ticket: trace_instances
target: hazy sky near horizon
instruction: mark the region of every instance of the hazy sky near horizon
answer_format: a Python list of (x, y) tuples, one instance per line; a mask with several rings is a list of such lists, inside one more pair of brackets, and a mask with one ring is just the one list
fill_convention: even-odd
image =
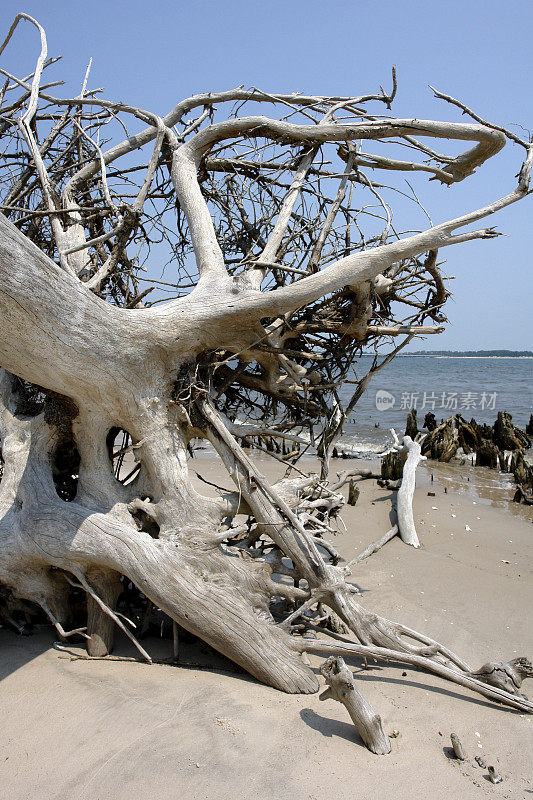
[[(182, 98), (198, 92), (227, 89), (241, 84), (257, 86), (267, 91), (338, 95), (351, 95), (374, 91), (381, 85), (389, 88), (391, 65), (397, 64), (399, 87), (393, 111), (397, 116), (457, 120), (460, 112), (434, 98), (428, 84), (459, 98), (485, 118), (512, 128), (516, 122), (533, 131), (532, 60), (529, 33), (533, 19), (533, 3), (521, 0), (504, 5), (490, 0), (436, 2), (332, 0), (286, 0), (282, 2), (259, 2), (255, 0), (198, 0), (189, 3), (133, 0), (128, 2), (61, 0), (45, 2), (3, 0), (0, 10), (3, 35), (20, 9), (37, 18), (47, 31), (49, 55), (63, 54), (61, 77), (68, 76), (77, 92), (89, 58), (93, 58), (90, 86), (104, 86), (106, 98), (120, 99), (164, 114)], [(486, 222), (507, 235), (494, 240), (473, 242), (441, 250), (447, 274), (456, 276), (451, 286), (455, 297), (445, 307), (450, 321), (445, 334), (416, 342), (410, 349), (533, 349), (532, 276), (533, 196), (510, 207)], [(448, 189), (425, 181), (423, 200), (435, 223), (481, 206), (513, 190), (523, 157), (521, 148), (512, 144), (467, 180)], [(24, 22), (2, 57), (2, 65), (20, 75), (31, 72), (38, 50), (37, 32)]]

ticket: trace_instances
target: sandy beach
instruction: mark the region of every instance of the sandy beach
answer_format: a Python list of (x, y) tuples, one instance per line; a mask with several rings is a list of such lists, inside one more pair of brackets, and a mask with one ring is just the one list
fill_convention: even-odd
[[(0, 706), (3, 734), (0, 752), (0, 781), (2, 796), (14, 800), (148, 800), (202, 799), (233, 800), (248, 798), (315, 800), (380, 797), (384, 800), (499, 797), (515, 800), (533, 795), (531, 718), (410, 667), (370, 663), (365, 671), (359, 659), (349, 661), (358, 683), (382, 717), (386, 733), (399, 731), (389, 756), (375, 756), (365, 749), (343, 707), (334, 701), (319, 702), (318, 695), (289, 696), (257, 683), (201, 643), (183, 644), (180, 659), (204, 664), (205, 669), (74, 658), (81, 646), (69, 646), (70, 654), (53, 649), (54, 631), (45, 627), (27, 639), (0, 629)], [(532, 597), (533, 538), (532, 509), (508, 502), (514, 490), (506, 478), (488, 470), (429, 462), (419, 468), (414, 506), (421, 548), (418, 552), (395, 539), (356, 569), (350, 579), (360, 587), (364, 605), (443, 641), (477, 668), (486, 661), (533, 654), (533, 640), (529, 615)], [(347, 561), (389, 528), (390, 493), (363, 479), (357, 507), (345, 507), (334, 544)], [(215, 459), (199, 458), (190, 464), (209, 480), (228, 483)], [(153, 657), (169, 658), (170, 640), (151, 637), (143, 642)], [(496, 767), (504, 781), (494, 787), (474, 759), (477, 755)], [(463, 763), (450, 756), (450, 732), (457, 733), (468, 755)], [(271, 478), (281, 474), (282, 466), (262, 458), (261, 470)], [(114, 654), (134, 656), (130, 643), (119, 636)], [(352, 467), (355, 462), (341, 461), (333, 465), (333, 471)], [(200, 481), (197, 487), (204, 493), (214, 491)], [(314, 667), (323, 660), (312, 657)]]

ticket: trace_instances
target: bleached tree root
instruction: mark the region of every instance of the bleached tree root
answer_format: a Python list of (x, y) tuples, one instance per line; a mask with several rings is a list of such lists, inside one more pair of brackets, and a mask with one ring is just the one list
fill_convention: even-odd
[[(311, 595), (300, 608), (299, 613), (319, 601), (329, 606), (357, 637), (362, 644), (333, 645), (313, 642), (297, 645), (300, 652), (345, 652), (341, 649), (347, 646), (346, 652), (387, 658), (414, 664), (499, 701), (529, 711), (533, 710), (533, 704), (527, 703), (516, 706), (514, 697), (506, 692), (493, 691), (480, 681), (470, 677), (471, 669), (466, 662), (443, 645), (416, 631), (367, 611), (356, 601), (354, 588), (345, 582), (344, 570), (326, 565), (298, 520), (275, 490), (267, 485), (264, 478), (235, 441), (221, 426), (214, 409), (204, 402), (202, 412), (213, 427), (207, 434), (223, 460), (259, 523), (267, 534), (293, 561), (295, 567), (309, 583)], [(296, 611), (286, 622), (297, 616)]]
[(333, 699), (343, 704), (347, 710), (358, 732), (369, 750), (377, 755), (383, 755), (391, 752), (391, 746), (389, 738), (384, 733), (380, 717), (356, 686), (352, 675), (341, 656), (332, 656), (321, 666), (320, 671), (329, 687), (318, 697), (321, 701)]
[(406, 653), (385, 648), (365, 646), (349, 642), (330, 642), (306, 640), (304, 645), (301, 641), (297, 646), (302, 650), (319, 655), (334, 654), (347, 656), (354, 655), (362, 657), (410, 664), (429, 671), (493, 700), (524, 712), (533, 713), (533, 703), (524, 698), (518, 697), (506, 691), (496, 687), (492, 687), (468, 674), (443, 665), (428, 657)]
[(371, 544), (357, 556), (348, 563), (348, 568), (360, 563), (364, 560), (380, 550), (383, 546), (394, 538), (398, 533), (398, 525), (393, 525), (384, 535)]
[[(155, 539), (137, 528), (124, 503), (122, 488), (117, 482), (108, 484), (116, 494), (113, 511), (102, 505), (103, 483), (99, 502), (88, 493), (89, 476), (80, 474), (80, 486), (76, 500), (66, 503), (58, 497), (54, 487), (50, 455), (57, 447), (57, 429), (46, 422), (43, 413), (30, 419), (18, 417), (15, 412), (16, 398), (9, 394), (1, 415), (5, 478), (0, 485), (0, 507), (3, 511), (0, 522), (0, 582), (15, 594), (49, 609), (64, 631), (65, 604), (69, 581), (81, 584), (98, 604), (90, 576), (124, 574), (174, 620), (204, 640), (262, 681), (288, 692), (313, 692), (318, 688), (317, 679), (293, 648), (291, 637), (274, 625), (268, 609), (270, 597), (285, 590), (273, 584), (268, 566), (229, 557), (217, 544), (210, 541), (209, 531), (199, 532), (177, 542), (169, 538)], [(287, 586), (285, 591), (292, 600), (305, 598), (305, 593)], [(6, 392), (11, 388), (12, 378), (4, 373), (3, 387)], [(112, 612), (115, 623), (121, 624), (119, 618)]]
[(404, 436), (402, 446), (394, 430), (391, 431), (395, 439), (395, 448), (399, 451), (403, 449), (407, 449), (407, 458), (403, 468), (402, 479), (397, 498), (397, 510), (399, 534), (405, 543), (416, 548), (420, 547), (419, 541), (414, 522), (412, 503), (415, 489), (416, 469), (420, 461), (426, 460), (426, 456), (421, 455), (421, 443), (424, 437), (418, 435), (414, 441), (410, 436)]
[[(73, 581), (65, 574), (65, 578), (71, 585), (85, 590), (87, 594), (87, 603), (92, 602), (101, 613), (103, 615), (107, 617), (125, 633), (146, 660), (151, 663), (152, 659), (133, 634), (121, 619), (124, 615), (114, 612), (111, 608), (90, 585), (84, 575), (78, 570), (72, 569), (80, 583), (78, 584)], [(96, 645), (98, 649), (107, 649), (107, 642), (97, 634)], [(99, 631), (107, 633), (103, 626), (103, 618), (99, 618), (95, 627)], [(124, 617), (125, 620), (134, 628), (134, 623)], [(91, 611), (88, 606), (88, 616)], [(103, 588), (107, 588), (106, 583)]]

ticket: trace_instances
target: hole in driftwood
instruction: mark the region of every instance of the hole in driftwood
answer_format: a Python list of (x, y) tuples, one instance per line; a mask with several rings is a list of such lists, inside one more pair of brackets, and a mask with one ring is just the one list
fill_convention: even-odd
[(124, 485), (130, 484), (137, 476), (142, 465), (136, 460), (134, 452), (131, 448), (133, 441), (131, 435), (126, 431), (119, 427), (112, 427), (107, 434), (106, 441), (108, 452), (113, 468), (113, 473), (116, 479)]
[(15, 376), (13, 379), (13, 393), (16, 399), (16, 415), (20, 417), (34, 417), (43, 411), (46, 395), (40, 388)]
[(54, 484), (58, 495), (63, 501), (70, 502), (76, 497), (77, 492), (80, 457), (78, 450), (74, 441), (70, 440), (58, 445), (53, 455), (52, 464), (52, 469)]
[(147, 513), (142, 509), (138, 509), (130, 513), (132, 517), (135, 519), (137, 526), (140, 531), (148, 533), (151, 537), (155, 539), (159, 538), (160, 527), (156, 521)]

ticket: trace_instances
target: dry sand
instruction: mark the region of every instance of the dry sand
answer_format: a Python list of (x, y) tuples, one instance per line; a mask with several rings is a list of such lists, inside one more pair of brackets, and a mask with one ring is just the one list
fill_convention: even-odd
[[(257, 797), (266, 800), (383, 799), (529, 798), (533, 796), (531, 717), (501, 707), (441, 679), (407, 667), (370, 664), (368, 671), (360, 670), (357, 658), (350, 662), (361, 688), (382, 716), (386, 732), (399, 731), (390, 756), (376, 756), (365, 750), (343, 707), (333, 701), (319, 702), (318, 696), (287, 696), (230, 670), (230, 664), (199, 644), (184, 645), (181, 658), (206, 663), (208, 670), (107, 661), (76, 660), (52, 648), (53, 632), (45, 627), (32, 637), (22, 638), (0, 629), (0, 714), (3, 738), (0, 748), (0, 797), (12, 800), (178, 800), (237, 800)], [(414, 508), (422, 548), (417, 552), (396, 539), (361, 565), (351, 578), (363, 591), (362, 601), (369, 607), (442, 640), (477, 667), (487, 660), (533, 654), (530, 618), (532, 589), (533, 541), (531, 509), (508, 504), (513, 489), (489, 470), (431, 464), (420, 467)], [(371, 481), (362, 481), (360, 502), (342, 513), (348, 530), (335, 536), (336, 545), (347, 561), (389, 527), (390, 494)], [(473, 759), (478, 755), (497, 768), (505, 781), (494, 787)], [(194, 459), (204, 477), (224, 482), (219, 464), (209, 459)], [(450, 757), (450, 732), (458, 733), (469, 758), (462, 763)], [(169, 641), (152, 638), (145, 643), (154, 656), (169, 657)], [(119, 638), (116, 653), (134, 655), (128, 643)], [(260, 462), (265, 474), (280, 473), (269, 459)], [(355, 462), (338, 462), (339, 470)]]

